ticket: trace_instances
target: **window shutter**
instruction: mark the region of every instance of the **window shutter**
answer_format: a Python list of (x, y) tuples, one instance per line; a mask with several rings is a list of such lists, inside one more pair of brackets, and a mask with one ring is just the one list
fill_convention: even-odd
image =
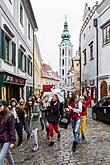
[(28, 75), (29, 73), (30, 61), (28, 57), (27, 61), (28, 71)]
[(16, 45), (13, 41), (12, 43), (12, 63), (15, 67), (16, 63)]
[(5, 59), (5, 35), (4, 31), (0, 28), (0, 58)]
[(33, 66), (32, 68), (32, 62), (29, 64), (31, 64), (30, 68), (31, 66), (31, 73), (30, 73), (32, 77), (32, 70)]
[(25, 54), (24, 57), (24, 67), (25, 65), (24, 70), (26, 74), (27, 68), (27, 58)]
[(22, 64), (21, 61), (22, 63), (21, 54), (22, 53), (20, 47), (18, 50), (18, 68), (21, 69), (22, 68)]

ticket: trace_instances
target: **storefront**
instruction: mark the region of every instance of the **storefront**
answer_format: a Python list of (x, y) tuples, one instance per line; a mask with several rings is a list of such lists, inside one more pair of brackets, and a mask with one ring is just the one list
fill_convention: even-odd
[(24, 96), (24, 89), (25, 83), (25, 79), (23, 79), (17, 76), (6, 73), (2, 73), (4, 72), (0, 73), (0, 98), (8, 101), (6, 102), (9, 102), (12, 97), (13, 99), (13, 97), (17, 99), (18, 101), (19, 99), (19, 98)]

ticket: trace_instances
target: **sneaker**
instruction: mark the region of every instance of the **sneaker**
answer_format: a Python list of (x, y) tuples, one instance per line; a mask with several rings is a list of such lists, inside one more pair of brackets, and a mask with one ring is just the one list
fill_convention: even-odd
[(53, 146), (54, 144), (54, 142), (52, 140), (49, 144), (49, 146)]
[(85, 140), (85, 136), (86, 135), (82, 134), (82, 140)]
[(38, 150), (38, 146), (36, 145), (34, 145), (32, 149), (33, 152), (36, 152)]
[(58, 141), (60, 141), (61, 136), (59, 132), (58, 137)]

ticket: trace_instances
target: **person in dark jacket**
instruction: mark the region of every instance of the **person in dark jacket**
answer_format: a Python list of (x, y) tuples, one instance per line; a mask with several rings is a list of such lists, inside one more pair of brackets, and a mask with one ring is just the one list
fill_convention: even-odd
[(21, 109), (17, 107), (17, 103), (18, 104), (15, 98), (13, 98), (10, 100), (10, 104), (11, 108), (10, 108), (12, 113), (13, 113), (15, 120), (15, 127), (18, 137), (18, 142), (17, 146), (21, 146), (22, 144), (23, 138), (22, 123), (23, 122), (22, 119), (24, 117), (21, 117), (25, 114), (22, 114), (22, 110)]
[(60, 102), (57, 94), (54, 94), (50, 103), (50, 105), (47, 110), (48, 112), (48, 117), (47, 118), (49, 123), (50, 137), (51, 138), (50, 141), (51, 139), (49, 146), (55, 145), (54, 144), (54, 137), (53, 128), (58, 135), (58, 140), (60, 140), (60, 132), (58, 128), (59, 117), (60, 113)]
[(16, 140), (15, 135), (15, 120), (13, 115), (9, 110), (6, 105), (6, 102), (4, 100), (0, 100), (0, 165), (4, 165), (4, 160), (6, 157), (10, 165), (14, 165), (14, 161), (9, 149), (9, 148), (13, 148), (15, 145)]

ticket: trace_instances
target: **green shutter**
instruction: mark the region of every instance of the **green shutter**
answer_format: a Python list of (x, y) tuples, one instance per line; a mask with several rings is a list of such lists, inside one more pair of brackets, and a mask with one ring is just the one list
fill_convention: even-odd
[(21, 63), (22, 65), (21, 61), (22, 63), (21, 54), (21, 49), (19, 47), (18, 52), (18, 68), (21, 69), (22, 68)]
[(15, 67), (16, 63), (16, 45), (13, 41), (12, 43), (12, 63)]
[(0, 58), (5, 59), (5, 35), (4, 31), (0, 28)]
[(33, 69), (32, 71), (33, 68), (32, 63), (31, 61), (31, 67), (30, 65), (31, 69), (31, 77), (32, 75)]
[(26, 68), (27, 64), (27, 58), (25, 54), (24, 57), (24, 67), (25, 65), (24, 70), (26, 74), (27, 68), (26, 70), (27, 66)]
[(29, 57), (27, 60), (28, 72), (29, 75), (29, 69), (30, 65), (29, 67), (30, 61)]

